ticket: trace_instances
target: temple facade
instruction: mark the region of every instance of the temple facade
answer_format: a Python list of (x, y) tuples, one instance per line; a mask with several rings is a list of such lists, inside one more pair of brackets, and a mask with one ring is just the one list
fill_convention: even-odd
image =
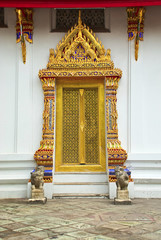
[(161, 49), (160, 40), (161, 18), (160, 14), (161, 6), (149, 6), (144, 8), (117, 8), (103, 9), (106, 32), (98, 28), (96, 32), (84, 22), (80, 10), (74, 25), (65, 31), (57, 31), (56, 26), (57, 17), (56, 10), (47, 8), (23, 9), (4, 8), (4, 27), (0, 28), (1, 68), (1, 97), (0, 140), (1, 145), (0, 152), (0, 198), (23, 198), (30, 197), (30, 174), (37, 165), (45, 167), (45, 196), (49, 198), (64, 196), (108, 196), (114, 199), (116, 192), (116, 178), (114, 172), (116, 166), (123, 166), (129, 177), (129, 190), (131, 198), (161, 198), (160, 188), (161, 180), (161, 152), (160, 148), (161, 116), (159, 109), (159, 102), (161, 102), (161, 86), (160, 75)]

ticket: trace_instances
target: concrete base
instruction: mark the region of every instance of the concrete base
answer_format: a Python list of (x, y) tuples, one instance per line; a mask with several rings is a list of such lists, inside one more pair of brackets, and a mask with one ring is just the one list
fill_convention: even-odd
[(31, 199), (44, 199), (44, 189), (43, 188), (39, 189), (33, 188), (31, 191)]
[[(116, 196), (116, 187), (117, 189), (116, 184), (115, 182), (109, 182), (109, 197), (110, 199), (114, 199)], [(134, 198), (134, 182), (129, 182), (128, 188), (129, 194), (129, 198), (132, 199)]]
[[(52, 199), (53, 187), (53, 183), (44, 183), (44, 197), (45, 195), (48, 199)], [(31, 182), (29, 182), (27, 188), (27, 198), (31, 198)]]
[(47, 202), (47, 198), (45, 197), (46, 198), (34, 199), (29, 199), (28, 202), (31, 203), (40, 203), (45, 204)]
[(117, 205), (131, 205), (131, 199), (119, 199), (115, 198), (114, 200), (114, 204)]
[(129, 199), (129, 191), (127, 190), (117, 190), (116, 196), (118, 196), (115, 198), (123, 200), (128, 199)]

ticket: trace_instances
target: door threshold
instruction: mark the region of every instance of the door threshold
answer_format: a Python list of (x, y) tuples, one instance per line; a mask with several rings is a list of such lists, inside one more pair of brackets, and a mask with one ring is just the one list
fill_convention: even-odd
[(91, 174), (107, 174), (107, 172), (54, 172), (53, 175), (66, 174), (88, 174), (86, 175)]
[(108, 185), (108, 182), (53, 182), (53, 185)]
[(52, 195), (52, 199), (67, 198), (109, 198), (109, 194), (77, 194), (77, 193), (75, 194), (71, 193), (73, 194), (68, 194), (62, 193), (64, 194), (54, 194)]

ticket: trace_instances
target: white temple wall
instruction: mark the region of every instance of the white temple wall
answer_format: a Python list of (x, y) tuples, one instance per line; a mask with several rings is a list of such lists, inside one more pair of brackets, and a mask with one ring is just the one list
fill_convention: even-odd
[(129, 103), (129, 126), (128, 130), (129, 138), (128, 145), (129, 143), (129, 148), (127, 165), (131, 166), (132, 176), (134, 180), (135, 197), (161, 197), (160, 185), (161, 181), (161, 139), (160, 141), (161, 127), (160, 123), (161, 121), (160, 105), (161, 99), (161, 70), (160, 66), (161, 58), (161, 44), (160, 46), (161, 34), (160, 30), (161, 22), (161, 18), (160, 14), (161, 6), (157, 7), (148, 7), (145, 14), (144, 42), (140, 42), (139, 53), (139, 58), (137, 62), (134, 59), (134, 40), (130, 45), (131, 49), (130, 53), (131, 63), (129, 78)]
[[(128, 157), (127, 164), (131, 169), (135, 185), (135, 197), (161, 197), (159, 190), (159, 184), (161, 181), (161, 143), (160, 139), (161, 129), (161, 114), (159, 104), (161, 101), (161, 70), (160, 66), (161, 58), (161, 14), (160, 16), (161, 7), (146, 7), (145, 20), (144, 41), (140, 42), (138, 62), (136, 62), (134, 57), (134, 40), (128, 44), (127, 35), (127, 19), (126, 8), (114, 8), (110, 9), (110, 23), (111, 33), (102, 33), (96, 34), (105, 46), (105, 49), (111, 48), (111, 56), (116, 68), (120, 68), (124, 73), (119, 83), (117, 98), (119, 140), (122, 142), (122, 146), (128, 153)], [(21, 44), (16, 44), (16, 34), (15, 25), (16, 19), (14, 9), (6, 9), (6, 13), (8, 28), (4, 29), (0, 28), (0, 57), (1, 77), (0, 112), (1, 112), (0, 125), (0, 198), (7, 197), (27, 197), (27, 184), (31, 172), (35, 165), (33, 158), (34, 153), (39, 147), (42, 134), (43, 92), (41, 83), (38, 77), (39, 69), (46, 68), (49, 56), (49, 48), (56, 48), (57, 43), (62, 39), (65, 33), (50, 33), (50, 9), (34, 9), (34, 27), (33, 44), (27, 44), (27, 51), (26, 64), (24, 65), (22, 61), (21, 50)]]
[[(15, 31), (12, 25), (10, 28), (6, 28), (0, 29), (0, 52), (1, 50), (0, 58), (1, 80), (1, 92), (0, 96), (1, 100), (0, 109), (1, 114), (0, 123), (0, 152), (9, 153), (11, 153), (15, 151), (15, 147), (14, 143), (15, 137), (15, 108), (16, 96), (15, 92), (16, 76), (16, 52), (15, 35)], [(14, 16), (12, 21), (15, 22)], [(9, 21), (12, 18), (10, 17), (11, 18), (7, 20)]]

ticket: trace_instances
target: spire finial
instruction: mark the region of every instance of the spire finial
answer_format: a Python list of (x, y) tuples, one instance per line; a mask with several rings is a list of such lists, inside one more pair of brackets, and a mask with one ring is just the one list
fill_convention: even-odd
[(78, 24), (79, 33), (78, 34), (79, 37), (82, 37), (81, 26), (82, 26), (81, 15), (81, 10), (79, 10)]
[(81, 10), (79, 10), (79, 13), (78, 22), (79, 28), (82, 24), (81, 17)]

